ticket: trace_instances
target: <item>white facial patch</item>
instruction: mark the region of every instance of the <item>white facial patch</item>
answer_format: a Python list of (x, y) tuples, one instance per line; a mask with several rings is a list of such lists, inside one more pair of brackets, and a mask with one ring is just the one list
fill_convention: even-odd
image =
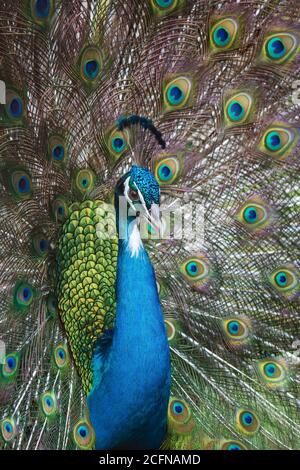
[[(140, 190), (136, 184), (136, 188), (139, 198), (139, 208), (136, 207), (134, 203), (130, 198), (130, 189), (129, 184), (130, 178), (127, 178), (124, 183), (124, 194), (128, 203), (134, 214), (138, 211), (141, 216), (146, 219), (149, 224), (160, 233), (161, 232), (160, 209), (158, 204), (152, 204), (151, 209), (151, 214), (148, 210), (143, 196)], [(131, 256), (138, 256), (140, 250), (143, 246), (139, 228), (139, 216), (133, 221), (131, 222), (128, 228), (128, 235), (129, 239), (128, 244), (128, 248), (131, 252)]]
[(132, 257), (138, 257), (140, 249), (144, 246), (143, 245), (141, 238), (140, 233), (138, 226), (138, 221), (136, 218), (134, 221), (130, 223), (129, 231), (129, 235), (128, 248), (130, 252)]
[[(141, 239), (140, 232), (138, 226), (138, 218), (133, 221), (130, 224), (128, 228), (129, 239), (128, 242), (128, 246), (127, 246), (130, 252), (132, 257), (136, 256), (137, 257), (141, 248), (143, 247), (143, 244)], [(136, 209), (134, 205), (129, 196), (129, 182), (130, 178), (125, 179), (124, 188), (124, 194), (126, 199), (132, 210), (136, 213)], [(140, 196), (140, 191), (139, 194)]]

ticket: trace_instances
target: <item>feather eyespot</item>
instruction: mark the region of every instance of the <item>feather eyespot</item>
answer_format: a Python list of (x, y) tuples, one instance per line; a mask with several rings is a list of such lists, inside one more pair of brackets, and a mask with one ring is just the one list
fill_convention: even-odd
[(13, 119), (18, 119), (22, 116), (23, 112), (23, 103), (20, 97), (17, 96), (13, 96), (8, 105), (8, 109), (10, 117)]
[(49, 245), (48, 241), (45, 237), (44, 234), (35, 234), (33, 237), (32, 242), (33, 250), (35, 254), (39, 257), (43, 257), (48, 254)]
[(192, 413), (190, 408), (188, 404), (185, 400), (176, 398), (172, 396), (169, 402), (168, 419), (168, 425), (171, 430), (180, 433), (188, 433), (192, 430), (194, 426), (194, 422), (192, 418)]
[(241, 442), (237, 441), (227, 441), (222, 445), (221, 450), (235, 451), (246, 450), (246, 448)]
[(26, 172), (22, 170), (14, 170), (10, 175), (10, 186), (13, 193), (16, 197), (16, 198), (21, 200), (28, 199), (32, 196), (32, 183), (30, 175)]
[(16, 375), (18, 373), (20, 361), (20, 357), (19, 353), (15, 352), (7, 355), (6, 355), (4, 363), (2, 366), (2, 374), (3, 378), (7, 380), (9, 379), (13, 379)]
[(278, 32), (269, 35), (264, 41), (263, 50), (263, 58), (269, 62), (272, 63), (281, 65), (293, 58), (298, 48), (299, 44), (298, 37), (294, 34), (287, 32)]
[(180, 419), (184, 420), (189, 419), (190, 415), (190, 413), (189, 409), (187, 405), (181, 401), (175, 401), (175, 400), (171, 402), (170, 406), (170, 410), (173, 416), (177, 418), (178, 416), (182, 417)]
[(69, 355), (68, 350), (65, 344), (61, 343), (54, 349), (54, 357), (55, 363), (58, 369), (62, 370), (63, 369), (68, 365), (69, 361)]
[(26, 309), (32, 304), (34, 296), (34, 292), (32, 287), (29, 284), (21, 282), (22, 283), (17, 283), (15, 287), (14, 298), (15, 303), (18, 308), (23, 310)]
[(64, 157), (64, 152), (65, 154), (64, 147), (62, 145), (58, 144), (53, 147), (52, 152), (53, 159), (56, 161), (62, 161)]
[(52, 210), (54, 217), (57, 222), (64, 222), (68, 216), (68, 205), (66, 199), (62, 196), (57, 196), (53, 201), (52, 206)]
[(26, 110), (25, 99), (23, 95), (22, 95), (16, 90), (12, 88), (11, 89), (7, 88), (6, 91), (6, 98), (4, 106), (0, 110), (0, 122), (3, 122), (4, 125), (8, 127), (13, 126), (20, 126), (24, 124), (26, 115)]
[(249, 232), (257, 233), (261, 233), (269, 227), (272, 223), (274, 218), (273, 216), (273, 212), (269, 206), (258, 196), (254, 196), (246, 201), (238, 210), (235, 216), (238, 222), (244, 226)]
[(247, 343), (251, 336), (251, 327), (250, 322), (248, 318), (236, 317), (231, 317), (222, 320), (222, 329), (226, 343), (233, 348), (240, 347)]
[(22, 124), (26, 114), (26, 109), (24, 101), (24, 97), (21, 96), (16, 90), (12, 89), (7, 89), (6, 94), (6, 103), (4, 107), (5, 113), (7, 119), (6, 121), (7, 125), (18, 125)]
[(274, 389), (283, 389), (287, 381), (288, 377), (288, 370), (287, 365), (282, 359), (278, 359), (271, 357), (273, 358), (260, 360), (256, 365), (256, 369), (259, 377), (262, 382), (269, 388)]
[(56, 397), (54, 393), (52, 392), (46, 392), (41, 395), (40, 400), (40, 406), (42, 414), (47, 418), (52, 418), (57, 415), (58, 411), (58, 405)]
[(259, 422), (258, 418), (256, 414), (253, 410), (245, 409), (241, 408), (236, 411), (235, 417), (235, 421), (237, 426), (245, 435), (252, 436), (258, 431), (260, 425)]
[(154, 174), (158, 182), (162, 186), (171, 184), (175, 182), (178, 178), (180, 174), (181, 168), (181, 164), (179, 159), (175, 156), (169, 156), (171, 157), (158, 158), (155, 164), (154, 170)]
[(183, 276), (190, 285), (194, 288), (201, 291), (205, 289), (208, 285), (212, 279), (212, 270), (211, 265), (208, 259), (204, 255), (200, 255), (196, 257), (191, 257), (186, 260), (180, 267), (180, 271)]
[(56, 164), (60, 164), (65, 160), (66, 156), (66, 149), (64, 139), (60, 136), (56, 136), (54, 135), (49, 138), (48, 148), (48, 152), (50, 159), (51, 160)]
[(113, 131), (112, 131), (108, 139), (108, 143), (109, 151), (114, 158), (118, 158), (128, 149), (129, 135), (127, 130), (121, 131), (115, 130)]
[(253, 103), (253, 99), (249, 94), (244, 92), (241, 92), (234, 95), (225, 102), (225, 119), (227, 124), (232, 125), (237, 125), (245, 123), (248, 119), (250, 114)]
[(48, 314), (52, 317), (56, 317), (58, 312), (58, 308), (57, 299), (53, 294), (49, 294), (47, 297), (46, 303), (47, 309)]
[(82, 54), (81, 59), (81, 76), (85, 82), (93, 83), (101, 76), (101, 72), (103, 68), (103, 60), (101, 52), (98, 48), (93, 46), (86, 48)]
[(80, 449), (83, 449), (88, 450), (92, 449), (95, 443), (95, 433), (92, 427), (88, 422), (84, 420), (80, 420), (74, 427), (73, 432), (73, 437), (76, 444)]
[(88, 192), (92, 189), (93, 189), (95, 182), (95, 176), (93, 172), (89, 169), (82, 169), (84, 170), (79, 170), (75, 178), (75, 184), (76, 188), (80, 191), (80, 193), (84, 194)]
[(6, 418), (1, 421), (0, 427), (1, 431), (1, 436), (4, 441), (8, 443), (12, 441), (16, 437), (17, 433), (17, 427), (15, 422), (13, 418)]
[(243, 220), (247, 223), (252, 225), (260, 223), (264, 221), (265, 221), (266, 215), (265, 209), (256, 205), (247, 205), (243, 210)]
[(210, 35), (210, 39), (211, 47), (216, 51), (222, 50), (226, 50), (232, 47), (232, 46), (235, 41), (238, 29), (238, 25), (236, 21), (232, 18), (227, 18), (221, 20), (214, 24), (214, 25), (211, 29)]
[(192, 86), (192, 82), (190, 78), (182, 76), (177, 76), (177, 77), (167, 82), (168, 83), (164, 86), (163, 95), (164, 103), (167, 110), (179, 109), (187, 105), (191, 94)]
[(228, 319), (224, 320), (224, 324), (227, 334), (236, 339), (240, 340), (248, 336), (249, 332), (248, 328), (244, 321), (241, 320), (236, 318), (230, 318), (232, 319)]
[(298, 137), (293, 129), (277, 125), (271, 125), (265, 132), (262, 139), (259, 144), (258, 148), (262, 152), (273, 157), (282, 159), (287, 157), (291, 152), (296, 143)]
[(168, 13), (172, 11), (177, 7), (180, 2), (180, 0), (151, 0), (152, 7), (154, 11), (158, 14), (162, 15)]
[(275, 288), (277, 292), (284, 296), (289, 300), (299, 293), (300, 287), (300, 277), (299, 273), (294, 266), (284, 266), (277, 269), (270, 274), (269, 279), (271, 285)]
[(37, 23), (43, 23), (48, 20), (51, 15), (52, 15), (54, 7), (53, 2), (53, 0), (31, 0), (31, 9), (33, 18), (35, 19)]

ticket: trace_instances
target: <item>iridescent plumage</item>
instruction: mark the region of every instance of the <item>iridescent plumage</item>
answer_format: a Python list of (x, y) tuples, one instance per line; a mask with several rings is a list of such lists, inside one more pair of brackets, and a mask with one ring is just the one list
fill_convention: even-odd
[[(5, 86), (6, 103), (0, 103), (0, 338), (6, 349), (0, 369), (0, 447), (7, 449), (93, 449), (97, 443), (98, 416), (87, 394), (100, 386), (95, 377), (101, 373), (103, 346), (115, 324), (118, 245), (117, 234), (107, 241), (98, 236), (106, 223), (115, 231), (117, 221), (102, 203), (112, 207), (118, 182), (131, 172), (140, 176), (123, 180), (129, 193), (140, 201), (139, 184), (146, 208), (149, 201), (154, 202), (150, 181), (136, 168), (151, 170), (160, 188), (162, 204), (168, 211), (180, 206), (188, 212), (186, 236), (160, 239), (150, 223), (146, 228), (150, 236), (141, 249), (137, 224), (129, 250), (135, 255), (145, 249), (157, 275), (150, 288), (159, 312), (158, 292), (167, 330), (160, 329), (160, 339), (168, 340), (172, 369), (171, 391), (168, 412), (165, 405), (160, 432), (163, 436), (168, 418), (168, 429), (162, 447), (174, 449), (300, 449), (298, 353), (300, 272), (299, 257), (299, 104), (294, 92), (299, 76), (299, 2), (255, 1), (129, 0), (75, 0), (69, 3), (50, 0), (2, 0), (1, 5), (0, 34), (1, 53), (0, 80)], [(132, 287), (128, 295), (134, 307), (134, 279), (130, 259), (122, 258)], [(131, 416), (149, 417), (141, 399), (136, 408), (129, 399)], [(141, 333), (134, 337), (134, 322), (131, 318), (130, 337), (138, 346)], [(116, 415), (104, 414), (113, 434)], [(112, 380), (114, 404), (118, 401), (115, 375)], [(164, 228), (172, 230), (172, 223), (166, 220)], [(133, 432), (128, 446), (135, 445)], [(202, 236), (192, 237), (202, 227)], [(153, 417), (161, 416), (156, 406)], [(150, 347), (148, 356), (156, 360)], [(149, 338), (153, 332), (147, 322)], [(147, 380), (140, 374), (141, 385)]]

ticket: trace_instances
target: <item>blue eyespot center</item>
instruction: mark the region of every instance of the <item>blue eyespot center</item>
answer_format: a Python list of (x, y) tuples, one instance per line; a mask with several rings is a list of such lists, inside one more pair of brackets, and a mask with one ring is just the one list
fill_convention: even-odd
[(280, 272), (275, 276), (275, 280), (276, 284), (280, 287), (284, 287), (286, 286), (288, 281), (287, 282), (287, 277), (285, 273), (284, 272)]
[(125, 143), (124, 139), (120, 138), (121, 137), (117, 137), (113, 139), (113, 147), (116, 152), (121, 152), (125, 147)]
[(11, 100), (9, 108), (11, 115), (15, 118), (19, 118), (21, 115), (23, 111), (23, 106), (22, 102), (19, 98), (15, 97)]
[(13, 431), (12, 425), (11, 424), (7, 422), (6, 424), (5, 422), (4, 428), (7, 433), (12, 433)]
[(23, 296), (25, 300), (28, 300), (30, 298), (31, 294), (31, 293), (29, 288), (24, 288), (23, 291)]
[(35, 3), (35, 7), (37, 16), (41, 18), (45, 18), (49, 15), (50, 9), (50, 4), (49, 0), (36, 0)]
[(229, 107), (230, 118), (237, 121), (240, 120), (243, 115), (244, 111), (242, 106), (239, 102), (235, 101)]
[(182, 414), (184, 412), (184, 408), (183, 404), (179, 402), (175, 402), (173, 406), (173, 410), (175, 414)]
[(250, 426), (253, 422), (253, 415), (251, 413), (247, 412), (245, 412), (244, 414), (243, 412), (242, 418), (243, 424), (246, 426)]
[(59, 144), (55, 146), (52, 151), (53, 158), (58, 161), (61, 161), (63, 158), (65, 153), (64, 148), (62, 145)]
[(279, 59), (283, 57), (285, 55), (286, 51), (285, 45), (281, 39), (276, 37), (271, 39), (270, 39), (267, 44), (267, 51), (269, 56), (274, 59)]
[(270, 132), (266, 137), (266, 145), (269, 150), (273, 151), (277, 151), (281, 146), (281, 139), (279, 134), (277, 133), (279, 132)]
[(85, 426), (80, 426), (78, 430), (79, 435), (83, 438), (86, 438), (87, 437), (89, 432), (88, 431), (87, 427)]
[(244, 217), (245, 221), (251, 224), (256, 222), (258, 218), (257, 211), (255, 207), (249, 207), (245, 209), (244, 213)]
[(53, 405), (53, 402), (51, 398), (49, 397), (47, 397), (45, 401), (46, 401), (47, 406), (50, 407)]
[(6, 361), (7, 365), (10, 370), (13, 370), (14, 369), (16, 365), (16, 361), (15, 358), (11, 357), (8, 357)]
[(183, 92), (178, 86), (174, 85), (168, 89), (168, 90), (167, 94), (169, 102), (171, 102), (171, 104), (177, 105), (181, 103), (182, 102), (184, 98), (184, 94)]
[(28, 192), (30, 188), (30, 184), (28, 178), (25, 176), (23, 176), (19, 178), (18, 184), (18, 188), (21, 193), (26, 193)]
[(46, 251), (47, 247), (47, 241), (45, 239), (41, 239), (40, 242), (40, 249), (42, 252)]
[(175, 1), (173, 0), (156, 0), (156, 3), (162, 8), (167, 8)]
[(58, 213), (59, 215), (63, 215), (64, 213), (64, 207), (63, 206), (59, 206), (58, 209)]
[(223, 27), (218, 27), (214, 32), (213, 39), (214, 37), (214, 41), (217, 46), (225, 46), (229, 43), (230, 39), (230, 35), (228, 31)]
[(234, 335), (238, 334), (239, 330), (239, 323), (235, 321), (230, 321), (232, 322), (229, 322), (228, 326), (229, 332), (233, 335)]
[(59, 349), (58, 351), (58, 355), (62, 360), (65, 359), (65, 353), (63, 349)]
[(172, 172), (168, 165), (162, 165), (159, 169), (159, 174), (160, 178), (167, 181), (168, 180), (172, 177)]
[(88, 78), (93, 79), (94, 79), (98, 76), (100, 69), (99, 63), (95, 60), (94, 59), (86, 62), (84, 68), (85, 74)]
[(227, 450), (234, 451), (241, 450), (241, 447), (237, 444), (230, 444), (227, 448)]
[(188, 272), (188, 274), (192, 276), (196, 276), (197, 275), (199, 270), (197, 264), (195, 262), (192, 262), (188, 263), (188, 264), (186, 268)]
[(264, 368), (265, 372), (268, 377), (273, 377), (276, 371), (276, 366), (274, 364), (270, 363), (269, 363), (264, 366)]

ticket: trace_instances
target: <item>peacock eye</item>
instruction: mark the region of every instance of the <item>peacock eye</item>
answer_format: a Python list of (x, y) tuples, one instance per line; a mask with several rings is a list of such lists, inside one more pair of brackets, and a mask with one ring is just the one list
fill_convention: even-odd
[(245, 446), (238, 441), (226, 441), (221, 448), (221, 450), (225, 450), (234, 451), (244, 450), (246, 449)]
[(251, 436), (253, 436), (258, 431), (260, 424), (259, 425), (259, 420), (255, 412), (252, 410), (240, 408), (236, 411), (235, 418), (236, 425), (240, 431), (244, 434)]
[(270, 284), (276, 289), (278, 293), (288, 298), (292, 298), (299, 293), (300, 286), (299, 277), (299, 271), (293, 266), (282, 266), (277, 269), (270, 274), (269, 278)]
[(137, 201), (139, 200), (139, 196), (138, 192), (131, 188), (130, 188), (129, 192), (129, 196), (132, 202), (133, 201)]
[(238, 25), (236, 21), (232, 18), (225, 18), (217, 22), (212, 28), (210, 34), (210, 44), (212, 48), (216, 51), (223, 50), (231, 48), (235, 41), (238, 29)]
[(85, 420), (81, 420), (74, 426), (73, 433), (73, 437), (76, 444), (80, 449), (87, 450), (93, 448), (95, 441), (95, 433), (90, 423)]
[(42, 394), (40, 398), (40, 406), (41, 410), (45, 417), (46, 418), (50, 418), (56, 415), (58, 411), (58, 405), (56, 397), (54, 393), (50, 391)]
[(269, 358), (271, 359), (266, 358), (266, 359), (261, 360), (256, 364), (256, 368), (259, 377), (268, 388), (276, 389), (282, 388), (288, 380), (288, 367), (286, 363), (280, 358)]
[(282, 64), (292, 59), (296, 52), (299, 44), (299, 41), (296, 35), (291, 33), (287, 31), (288, 32), (278, 32), (271, 34), (267, 36), (264, 42), (262, 54), (263, 59), (269, 62), (278, 64)]
[(297, 133), (293, 129), (282, 126), (276, 125), (272, 125), (267, 128), (262, 139), (259, 144), (259, 150), (266, 154), (267, 154), (274, 158), (275, 157), (284, 158), (288, 156), (291, 152), (297, 141), (298, 137)]
[(5, 442), (10, 442), (15, 438), (17, 433), (17, 429), (16, 424), (13, 418), (4, 418), (0, 423), (0, 435), (4, 441)]
[(249, 94), (244, 92), (239, 92), (241, 93), (237, 93), (227, 100), (225, 104), (225, 119), (227, 125), (235, 125), (244, 123), (249, 120), (249, 116), (253, 105), (253, 98)]

